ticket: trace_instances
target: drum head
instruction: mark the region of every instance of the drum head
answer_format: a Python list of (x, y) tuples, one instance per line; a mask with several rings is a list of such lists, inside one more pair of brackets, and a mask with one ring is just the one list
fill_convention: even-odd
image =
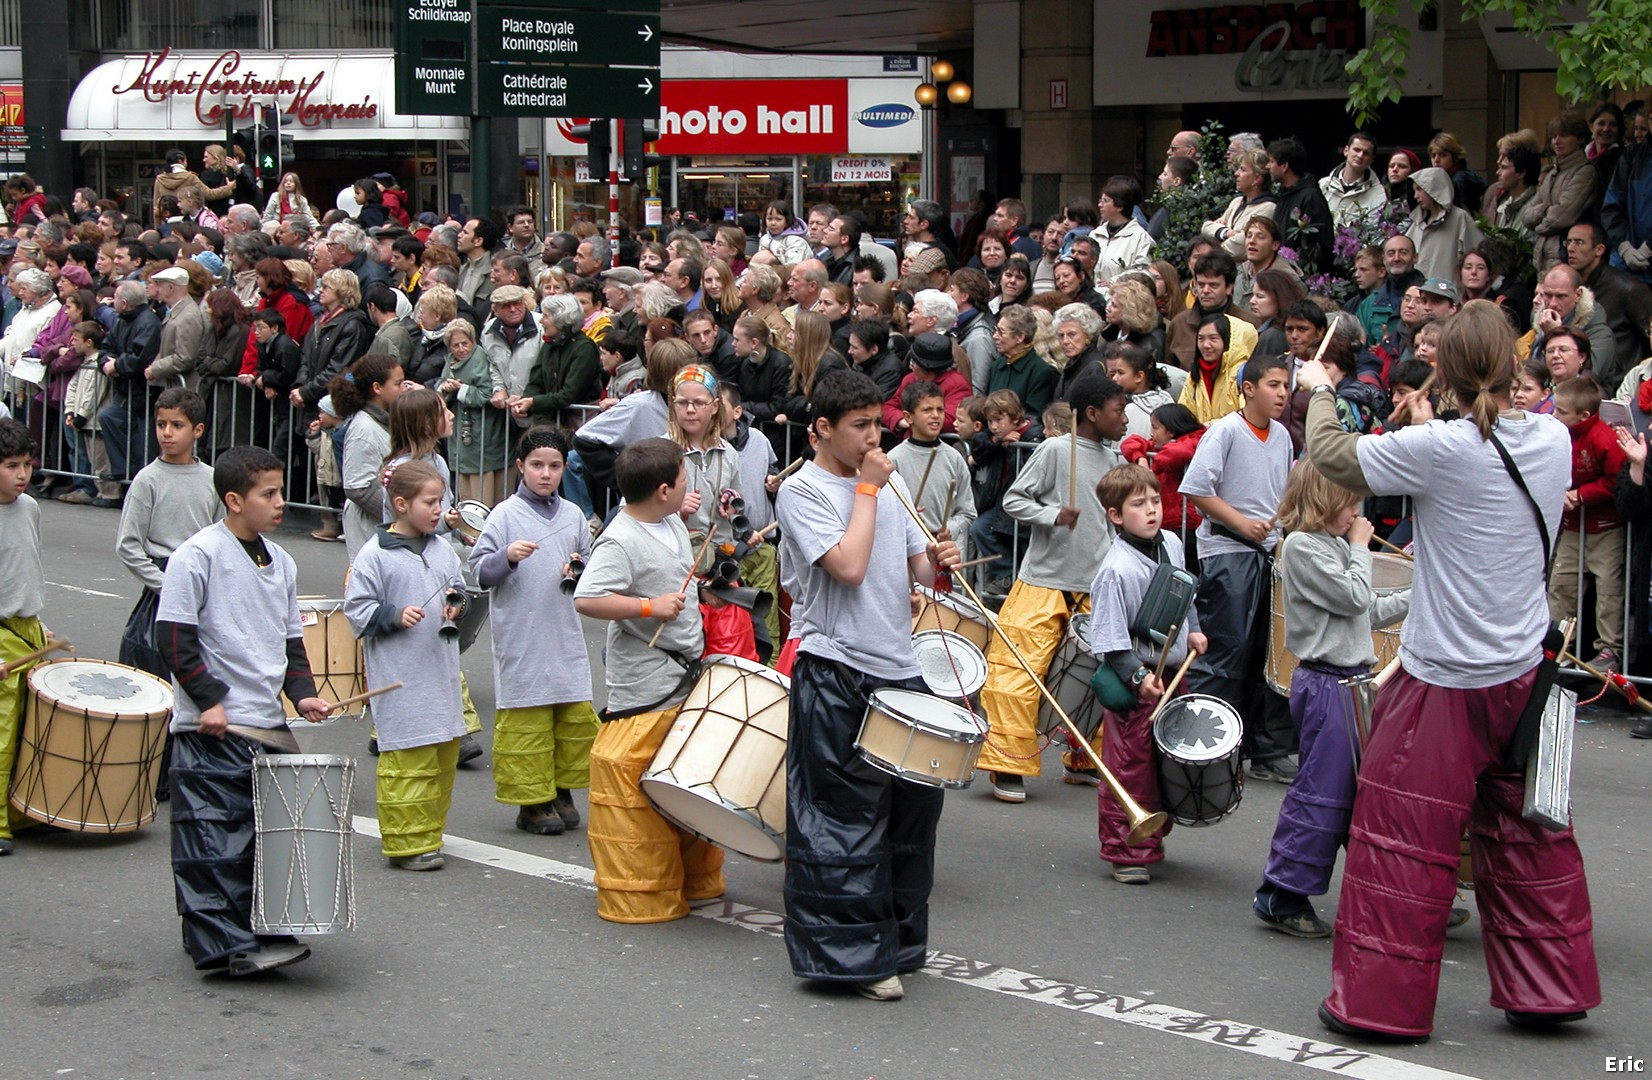
[(1374, 590), (1383, 591), (1409, 587), (1413, 584), (1414, 562), (1397, 555), (1386, 553), (1372, 553), (1372, 584)]
[(773, 683), (789, 694), (790, 683), (789, 678), (769, 667), (743, 657), (724, 654), (714, 654), (704, 658), (702, 662), (702, 671), (713, 666), (726, 666), (734, 668), (745, 674), (757, 676)]
[(455, 504), (454, 508), (461, 522), (461, 531), (474, 538), (480, 536), (489, 514), (489, 508), (483, 503), (473, 500), (465, 500)]
[(964, 742), (984, 742), (983, 723), (973, 713), (939, 697), (907, 690), (887, 688), (872, 693), (869, 697), (871, 707), (891, 716), (905, 721), (915, 728), (943, 738)]
[(1194, 694), (1176, 698), (1165, 707), (1154, 724), (1154, 737), (1159, 749), (1167, 755), (1180, 761), (1195, 762), (1215, 761), (1227, 757), (1239, 746), (1242, 735), (1242, 721), (1236, 710), (1225, 701), (1211, 696)]
[(148, 716), (169, 711), (173, 705), (173, 692), (171, 686), (147, 672), (115, 663), (96, 660), (63, 659), (40, 664), (29, 672), (29, 686), (33, 692), (65, 706), (103, 715), (135, 715)]
[(1083, 653), (1087, 655), (1092, 654), (1090, 638), (1090, 612), (1073, 614), (1069, 621), (1069, 632), (1077, 641)]
[(921, 669), (924, 682), (932, 693), (946, 699), (966, 699), (978, 692), (986, 681), (986, 661), (980, 651), (969, 641), (957, 633), (944, 630), (926, 630), (915, 634), (912, 640), (913, 651)]

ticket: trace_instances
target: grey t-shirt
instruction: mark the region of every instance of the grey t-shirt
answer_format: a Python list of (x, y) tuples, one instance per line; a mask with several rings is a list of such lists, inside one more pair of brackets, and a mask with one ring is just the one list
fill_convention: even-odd
[(181, 544), (205, 526), (222, 519), (224, 507), (214, 488), (212, 467), (199, 461), (176, 465), (158, 459), (143, 467), (133, 480), (123, 504), (116, 550), (126, 568), (146, 587), (159, 590), (163, 583), (163, 574), (153, 559), (169, 557)]
[[(1288, 431), (1277, 421), (1270, 421), (1267, 440), (1260, 439), (1241, 412), (1234, 412), (1211, 423), (1198, 446), (1180, 484), (1182, 496), (1218, 497), (1249, 518), (1263, 520), (1274, 518), (1285, 489), (1294, 454)], [(1207, 515), (1197, 531), (1199, 557), (1243, 553), (1253, 550), (1244, 543), (1213, 532), (1213, 520)], [(1262, 545), (1271, 549), (1278, 537), (1277, 526)]]
[(40, 551), (40, 514), (36, 499), (23, 493), (12, 503), (0, 505), (0, 618), (39, 616), (43, 608), (43, 570)]
[[(688, 691), (672, 692), (682, 681), (684, 670), (665, 650), (692, 660), (699, 658), (705, 648), (697, 585), (690, 581), (685, 609), (671, 622), (640, 618), (614, 621), (608, 624), (605, 663), (608, 710), (617, 712), (653, 706), (663, 709), (679, 703)], [(680, 517), (672, 513), (663, 522), (671, 541), (669, 545), (622, 509), (593, 544), (587, 566), (576, 587), (575, 598), (597, 598), (613, 594), (648, 598), (681, 591), (694, 559), (687, 532)], [(663, 625), (658, 641), (651, 648), (649, 642)]]
[[(927, 541), (888, 485), (878, 494), (873, 550), (861, 585), (846, 585), (817, 564), (842, 539), (855, 506), (858, 478), (835, 476), (811, 461), (781, 485), (775, 509), (782, 528), (781, 562), (798, 578), (792, 613), (792, 636), (801, 638), (799, 652), (842, 663), (880, 679), (899, 680), (922, 674), (911, 648), (911, 582), (908, 559), (927, 550)], [(905, 495), (907, 489), (897, 474), (888, 480)]]
[[(264, 542), (272, 561), (260, 569), (230, 529), (220, 521), (198, 532), (175, 551), (168, 562), (156, 617), (157, 621), (196, 626), (203, 660), (210, 674), (229, 689), (221, 703), (231, 724), (272, 729), (285, 725), (285, 711), (280, 701), (287, 669), (287, 641), (302, 636), (296, 589), (296, 566), (290, 555), (266, 537)], [(171, 728), (172, 732), (197, 731), (200, 709), (178, 686)]]
[[(1509, 476), (1497, 452), (1468, 419), (1432, 422), (1379, 436), (1361, 437), (1356, 444), (1360, 468), (1374, 495), (1408, 495), (1414, 500), (1417, 544), (1411, 607), (1401, 634), (1401, 658), (1408, 673), (1430, 684), (1457, 689), (1485, 688), (1512, 680), (1537, 664), (1548, 619), (1542, 547), (1530, 504)], [(1571, 475), (1571, 444), (1568, 430), (1552, 417), (1521, 413), (1501, 418), (1495, 429), (1544, 515), (1544, 527), (1553, 545)]]

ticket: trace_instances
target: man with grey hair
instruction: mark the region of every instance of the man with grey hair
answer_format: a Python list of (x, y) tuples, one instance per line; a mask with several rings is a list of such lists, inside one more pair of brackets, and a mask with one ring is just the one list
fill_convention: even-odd
[(180, 267), (170, 267), (153, 275), (149, 282), (155, 298), (166, 308), (155, 359), (144, 370), (145, 379), (159, 386), (175, 385), (173, 380), (181, 379), (185, 387), (194, 391), (200, 382), (195, 367), (208, 336), (208, 326), (200, 305), (189, 295), (189, 273)]
[(910, 202), (901, 220), (902, 237), (901, 246), (901, 270), (905, 273), (908, 262), (922, 251), (932, 248), (939, 249), (945, 257), (945, 268), (949, 271), (957, 267), (956, 256), (938, 240), (937, 232), (945, 222), (945, 212), (939, 203), (924, 199), (915, 199)]
[(281, 220), (275, 229), (274, 238), (277, 244), (293, 248), (308, 254), (313, 246), (313, 236), (312, 219), (305, 215), (289, 215)]
[(912, 308), (907, 321), (908, 337), (913, 338), (923, 333), (949, 334), (959, 318), (956, 302), (945, 292), (933, 289), (924, 289), (914, 295)]
[(1227, 161), (1230, 169), (1236, 164), (1238, 156), (1245, 151), (1258, 151), (1265, 152), (1265, 144), (1259, 134), (1248, 132), (1240, 132), (1230, 137), (1227, 152)]
[(254, 207), (244, 204), (237, 204), (231, 206), (226, 214), (221, 217), (219, 226), (222, 233), (227, 237), (238, 234), (259, 232), (262, 224), (261, 214)]
[(744, 312), (764, 322), (769, 329), (771, 337), (778, 336), (781, 341), (790, 326), (774, 300), (781, 290), (781, 279), (773, 267), (753, 261), (735, 280)]
[[(116, 481), (126, 480), (147, 462), (153, 443), (153, 429), (149, 421), (151, 392), (144, 373), (156, 357), (160, 341), (161, 321), (148, 303), (147, 287), (140, 281), (123, 281), (115, 287), (116, 322), (105, 341), (104, 375), (112, 380), (112, 392), (108, 402), (97, 414), (97, 427), (101, 432), (110, 463), (110, 476)], [(93, 504), (102, 507), (119, 506), (119, 497), (98, 497)]]
[(612, 251), (606, 239), (600, 236), (592, 236), (578, 243), (574, 257), (575, 261), (575, 272), (581, 277), (593, 277), (611, 267)]
[(796, 311), (813, 310), (824, 288), (828, 284), (829, 276), (825, 264), (819, 260), (811, 258), (802, 261), (794, 267), (787, 281), (788, 292), (794, 303), (783, 312), (789, 322), (795, 322)]
[(338, 222), (328, 229), (325, 242), (329, 248), (333, 267), (352, 271), (363, 289), (374, 283), (390, 284), (388, 269), (374, 258), (374, 241), (357, 225), (347, 222)]

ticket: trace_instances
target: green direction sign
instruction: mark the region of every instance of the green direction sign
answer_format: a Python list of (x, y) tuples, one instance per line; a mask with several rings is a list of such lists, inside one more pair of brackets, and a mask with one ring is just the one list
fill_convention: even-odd
[(659, 16), (490, 5), (481, 4), (478, 25), (478, 51), (481, 61), (505, 60), (514, 62), (644, 66), (657, 68), (660, 64)]
[(408, 115), (468, 116), (472, 114), (475, 68), (472, 52), (472, 35), (475, 24), (473, 0), (395, 0), (395, 92), (397, 112)]
[(658, 68), (581, 67), (558, 64), (493, 63), (478, 64), (479, 114), (486, 116), (566, 117), (604, 116), (625, 119), (657, 119), (660, 108), (660, 74)]

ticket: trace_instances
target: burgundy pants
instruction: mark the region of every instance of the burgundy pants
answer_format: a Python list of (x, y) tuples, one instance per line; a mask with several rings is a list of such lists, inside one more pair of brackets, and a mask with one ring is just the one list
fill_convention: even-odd
[[(1162, 810), (1156, 750), (1150, 718), (1155, 705), (1140, 705), (1123, 716), (1104, 709), (1100, 758), (1125, 789), (1149, 812)], [(1162, 837), (1170, 831), (1171, 823), (1167, 822), (1163, 832), (1134, 845), (1128, 842), (1130, 827), (1127, 817), (1106, 783), (1099, 784), (1099, 831), (1101, 860), (1120, 865), (1145, 865), (1161, 861), (1164, 857)]]
[(1601, 998), (1592, 937), (1592, 919), (1583, 864), (1572, 831), (1551, 832), (1522, 819), (1523, 777), (1503, 770), (1500, 760), (1535, 681), (1535, 669), (1507, 683), (1472, 691), (1432, 687), (1400, 670), (1381, 691), (1375, 705), (1373, 732), (1360, 769), (1335, 936), (1331, 993), (1324, 1004), (1334, 1016), (1350, 1024), (1391, 1034), (1426, 1035), (1432, 1030), (1446, 926), (1453, 900), (1463, 827), (1471, 826), (1477, 899), (1494, 1008), (1559, 1014), (1598, 1007)]

